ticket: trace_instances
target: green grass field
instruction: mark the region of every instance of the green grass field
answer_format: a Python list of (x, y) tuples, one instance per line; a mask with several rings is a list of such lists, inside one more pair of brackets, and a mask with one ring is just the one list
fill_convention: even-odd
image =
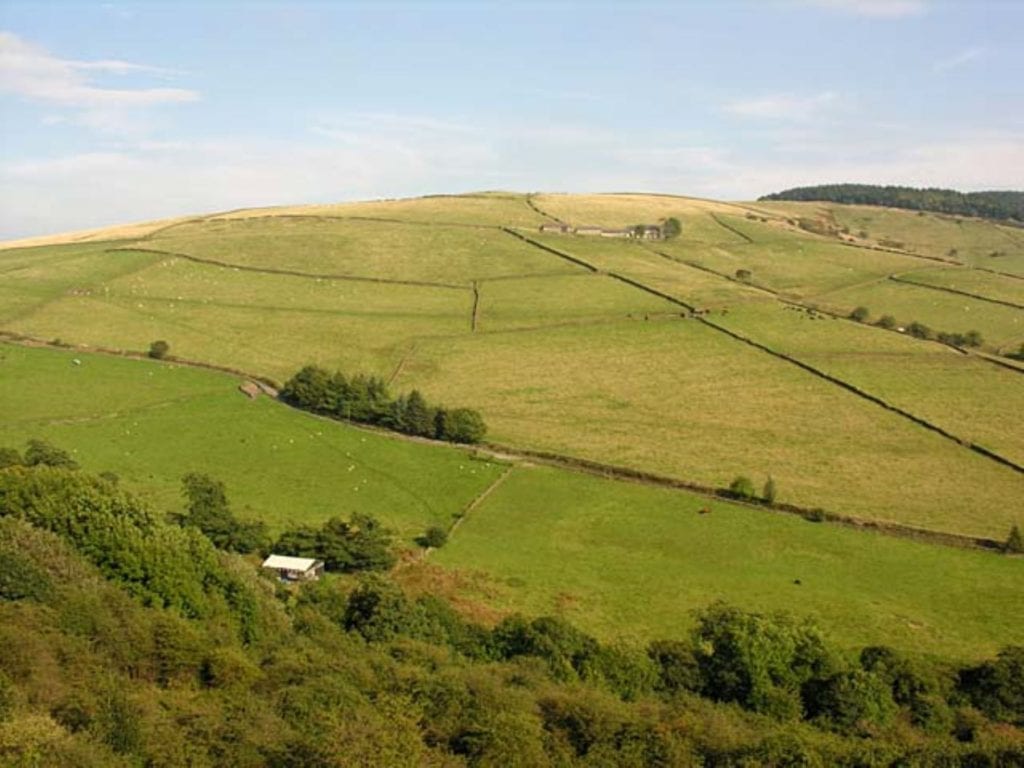
[(919, 212), (870, 206), (846, 205), (827, 203), (758, 202), (756, 207), (790, 216), (826, 219), (856, 235), (865, 235), (863, 242), (901, 248), (918, 254), (957, 260), (970, 265), (1024, 276), (1024, 234), (1017, 228), (983, 220), (928, 212)]
[(149, 247), (238, 265), (318, 274), (363, 276), (382, 279), (467, 284), (473, 280), (557, 271), (568, 273), (582, 271), (568, 263), (553, 264), (543, 254), (498, 229), (457, 226), (434, 226), (354, 219), (281, 218), (222, 219), (185, 225), (166, 230), (149, 241)]
[[(681, 492), (610, 481), (543, 468), (516, 469), (463, 523), (446, 547), (433, 553), (430, 561), (458, 572), (446, 582), (462, 584), (457, 594), (504, 611), (561, 615), (604, 638), (623, 637), (638, 640), (682, 636), (692, 627), (692, 611), (720, 598), (752, 610), (784, 610), (815, 617), (841, 643), (851, 647), (881, 642), (912, 651), (972, 659), (996, 652), (1001, 645), (1024, 642), (1024, 627), (1017, 602), (1024, 587), (1023, 563), (988, 553), (951, 549), (734, 506)], [(409, 576), (430, 586), (447, 580), (428, 572)]]
[(406, 199), (320, 205), (292, 206), (244, 210), (221, 215), (217, 217), (234, 219), (270, 215), (359, 216), (394, 219), (407, 222), (485, 226), (536, 227), (548, 220), (529, 207), (526, 194), (507, 192), (490, 192), (459, 195), (440, 195)]
[(1024, 433), (1011, 415), (1024, 412), (1024, 388), (1017, 374), (973, 357), (967, 357), (939, 343), (923, 343), (905, 335), (851, 322), (817, 318), (788, 306), (762, 304), (743, 306), (715, 321), (756, 339), (774, 349), (801, 360), (873, 394), (894, 405), (943, 428), (957, 436), (996, 451), (1024, 466)]
[[(172, 355), (225, 365), (283, 381), (305, 363), (394, 378), (395, 389), (420, 388), (431, 401), (479, 408), (498, 441), (635, 467), (716, 486), (727, 485), (737, 473), (777, 476), (784, 500), (870, 518), (1003, 538), (1016, 513), (1023, 486), (1018, 476), (883, 409), (682, 315), (683, 308), (605, 274), (595, 274), (497, 229), (509, 226), (591, 264), (711, 312), (751, 339), (793, 354), (1010, 457), (1021, 453), (1011, 414), (1021, 401), (1016, 375), (925, 343), (832, 321), (799, 325), (761, 285), (848, 311), (858, 304), (947, 331), (981, 330), (989, 351), (1014, 348), (1022, 341), (1021, 310), (886, 279), (888, 274), (966, 275), (1002, 296), (1019, 289), (1010, 278), (960, 268), (945, 270), (919, 258), (844, 245), (787, 224), (788, 209), (646, 195), (526, 195), (492, 194), (244, 211), (178, 222), (167, 228), (124, 228), (123, 233), (145, 234), (135, 247), (164, 249), (241, 265), (215, 266), (131, 250), (132, 242), (52, 246), (0, 251), (0, 329), (44, 339), (143, 351), (156, 338), (170, 342)], [(684, 230), (678, 240), (644, 244), (595, 237), (540, 235), (537, 208), (576, 224), (625, 225), (679, 216)], [(451, 283), (445, 287), (261, 273), (244, 266)], [(729, 275), (750, 268), (754, 287), (740, 284), (685, 263), (694, 262)], [(1009, 236), (981, 222), (980, 243)], [(912, 218), (913, 227), (928, 227), (928, 216)]]
[[(602, 637), (641, 640), (682, 635), (690, 627), (691, 611), (719, 598), (756, 610), (784, 609), (816, 617), (839, 642), (851, 646), (878, 642), (963, 658), (980, 657), (1024, 636), (1013, 608), (1024, 578), (1019, 562), (995, 554), (939, 547), (738, 506), (688, 493), (520, 464), (468, 515), (445, 547), (433, 553), (428, 566), (403, 570), (403, 579), (422, 587), (451, 591), (464, 604), (500, 613), (512, 610), (561, 614)], [(42, 437), (72, 451), (88, 471), (112, 471), (161, 512), (181, 509), (180, 476), (188, 471), (205, 471), (224, 481), (237, 514), (266, 520), (273, 530), (359, 511), (371, 513), (393, 527), (407, 543), (431, 524), (448, 524), (508, 468), (454, 448), (399, 439), (312, 417), (262, 397), (252, 401), (238, 392), (236, 377), (173, 364), (0, 344), (0, 445), (20, 447), (29, 437)]]
[(935, 331), (955, 332), (980, 331), (984, 340), (985, 347), (993, 351), (1016, 350), (1024, 340), (1024, 310), (909, 284), (886, 280), (834, 292), (818, 299), (821, 306), (842, 311), (858, 306), (867, 306), (875, 317), (885, 314), (892, 314), (900, 325), (906, 326), (915, 321), (923, 323)]
[(902, 277), (907, 280), (922, 284), (954, 289), (983, 297), (1012, 303), (1024, 308), (1024, 280), (1014, 280), (990, 273), (972, 269), (940, 268), (932, 270), (918, 270)]
[(494, 440), (653, 471), (724, 488), (737, 474), (777, 477), (783, 500), (870, 518), (897, 521), (925, 527), (1004, 537), (1015, 517), (1022, 481), (1020, 476), (840, 388), (692, 320), (677, 318), (624, 321), (595, 327), (566, 327), (528, 333), (495, 333), (419, 343), (395, 383), (404, 389), (416, 385), (443, 401), (465, 403), (485, 413)]
[(237, 377), (171, 364), (1, 344), (0, 349), (0, 445), (21, 448), (29, 438), (40, 437), (72, 452), (87, 471), (114, 471), (126, 487), (141, 494), (162, 512), (182, 509), (180, 478), (189, 471), (205, 472), (225, 482), (234, 510), (240, 516), (265, 520), (275, 533), (294, 524), (317, 524), (335, 515), (346, 517), (357, 511), (372, 514), (395, 530), (408, 543), (432, 524), (446, 525), (502, 472), (501, 465), (474, 459), (461, 450), (400, 440), (301, 413), (263, 397), (251, 400), (238, 391)]

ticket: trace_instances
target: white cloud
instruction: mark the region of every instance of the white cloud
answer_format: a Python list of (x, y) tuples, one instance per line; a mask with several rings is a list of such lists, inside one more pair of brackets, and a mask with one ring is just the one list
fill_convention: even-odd
[(500, 188), (524, 190), (579, 191), (639, 190), (729, 199), (749, 198), (791, 186), (845, 181), (979, 189), (1019, 187), (1019, 168), (1024, 167), (1024, 143), (1014, 134), (964, 134), (926, 142), (913, 133), (879, 143), (877, 136), (854, 138), (832, 135), (816, 144), (794, 139), (792, 148), (767, 148), (748, 155), (706, 141), (651, 134), (645, 141), (595, 129), (589, 134), (578, 126), (553, 124), (529, 134), (514, 124), (476, 125), (421, 116), (340, 116), (323, 124), (304, 141), (221, 139), (122, 142), (119, 149), (0, 164), (0, 239), (195, 213), (269, 205), (333, 202)]
[(842, 101), (837, 93), (830, 91), (808, 96), (801, 96), (793, 94), (772, 94), (730, 102), (723, 108), (729, 113), (743, 117), (750, 118), (785, 121), (804, 122), (820, 116), (842, 105)]
[(884, 18), (893, 19), (919, 15), (927, 12), (927, 3), (923, 0), (803, 0), (802, 4), (841, 12), (853, 15), (874, 18)]
[(956, 69), (985, 56), (987, 50), (982, 47), (973, 47), (964, 50), (950, 57), (935, 62), (933, 66), (934, 71), (941, 72)]
[(31, 100), (69, 109), (75, 112), (74, 122), (99, 130), (120, 132), (133, 123), (126, 115), (130, 111), (162, 104), (196, 102), (200, 95), (194, 90), (167, 87), (147, 88), (111, 88), (95, 84), (94, 77), (105, 74), (118, 76), (144, 74), (168, 77), (175, 73), (171, 70), (118, 60), (78, 61), (61, 59), (11, 33), (0, 31), (0, 91), (15, 94)]

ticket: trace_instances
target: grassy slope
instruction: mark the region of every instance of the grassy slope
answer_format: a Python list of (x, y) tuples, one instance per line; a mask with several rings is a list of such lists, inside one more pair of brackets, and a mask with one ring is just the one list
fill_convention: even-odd
[(477, 279), (549, 272), (556, 268), (563, 272), (580, 271), (570, 265), (554, 265), (531, 247), (497, 229), (460, 226), (429, 226), (365, 220), (270, 217), (243, 219), (225, 219), (186, 225), (167, 230), (150, 240), (150, 247), (239, 265), (334, 275), (350, 275), (388, 279), (464, 283)]
[(871, 310), (873, 315), (892, 314), (902, 326), (918, 320), (936, 331), (957, 332), (980, 331), (987, 347), (1001, 350), (1016, 349), (1024, 339), (1024, 310), (995, 304), (964, 296), (955, 295), (918, 286), (889, 281), (837, 291), (822, 299), (821, 305), (840, 308), (866, 306)]
[(409, 540), (433, 524), (446, 524), (500, 473), (499, 465), (470, 459), (464, 451), (394, 439), (302, 414), (263, 397), (252, 401), (237, 391), (238, 380), (231, 376), (161, 363), (0, 344), (0, 445), (21, 447), (30, 437), (41, 437), (75, 452), (87, 470), (116, 472), (126, 486), (145, 495), (161, 511), (180, 509), (180, 476), (189, 471), (204, 471), (224, 481), (233, 506), (240, 515), (264, 520), (276, 531), (295, 523), (316, 524), (332, 516), (361, 511), (375, 515)]
[(407, 388), (415, 383), (445, 402), (464, 402), (485, 412), (495, 440), (651, 470), (722, 487), (740, 473), (762, 478), (771, 472), (779, 481), (783, 500), (878, 519), (895, 520), (921, 526), (1003, 537), (1013, 521), (1022, 483), (1020, 476), (812, 375), (691, 320), (637, 320), (593, 327), (570, 327), (530, 333), (496, 333), (418, 344), (396, 382)]
[(873, 394), (964, 439), (994, 450), (1024, 466), (1024, 434), (1008, 415), (1024, 412), (1024, 388), (1018, 375), (973, 357), (967, 357), (939, 343), (924, 343), (907, 336), (851, 322), (818, 318), (790, 307), (764, 304), (743, 306), (716, 321), (781, 351)]
[(955, 289), (987, 298), (1008, 302), (1024, 307), (1024, 280), (1009, 280), (1002, 276), (976, 270), (952, 268), (941, 268), (932, 270), (918, 270), (904, 278), (922, 284)]
[[(689, 611), (719, 598), (760, 610), (784, 608), (815, 614), (840, 641), (852, 645), (879, 642), (966, 657), (990, 654), (998, 645), (1022, 640), (1011, 602), (1024, 586), (1019, 562), (989, 554), (939, 548), (735, 506), (685, 493), (615, 482), (549, 469), (517, 467), (469, 517), (434, 560), (459, 572), (483, 570), (488, 575), (468, 579), (460, 596), (498, 609), (562, 613), (604, 637), (679, 636), (689, 627)], [(89, 470), (116, 470), (125, 485), (141, 492), (163, 510), (179, 508), (178, 479), (185, 470), (208, 471), (225, 481), (237, 512), (267, 519), (274, 528), (359, 510), (373, 513), (410, 538), (432, 523), (446, 523), (504, 470), (450, 448), (411, 443), (320, 420), (262, 399), (250, 402), (236, 391), (233, 377), (168, 364), (0, 345), (0, 445), (20, 444), (29, 436), (42, 436), (75, 451)], [(432, 572), (413, 569), (405, 578), (430, 582)]]
[[(8, 252), (0, 256), (0, 269), (22, 270), (15, 288), (0, 287), (1, 327), (38, 336), (137, 349), (164, 337), (177, 355), (216, 362), (283, 379), (306, 362), (391, 376), (403, 387), (420, 386), (432, 399), (478, 406), (502, 439), (724, 485), (739, 471), (784, 477), (784, 498), (850, 513), (999, 536), (1004, 535), (1022, 485), (1017, 477), (801, 371), (691, 322), (661, 316), (680, 308), (489, 229), (501, 224), (519, 226), (536, 238), (540, 217), (521, 195), (475, 195), (273, 211), (336, 216), (373, 216), (486, 227), (370, 225), (312, 219), (266, 218), (267, 211), (241, 212), (206, 223), (175, 226), (139, 244), (145, 248), (192, 236), (193, 247), (221, 258), (258, 258), (265, 267), (314, 266), (318, 255), (359, 265), (362, 246), (379, 249), (368, 269), (449, 278), (466, 286), (453, 289), (270, 275), (127, 252), (82, 252), (81, 245)], [(543, 238), (598, 265), (704, 307), (737, 312), (753, 303), (777, 306), (769, 295), (682, 264), (677, 260), (760, 258), (754, 281), (778, 274), (780, 287), (794, 292), (855, 284), (907, 265), (933, 267), (914, 258), (843, 246), (794, 230), (774, 213), (765, 222), (746, 219), (742, 208), (685, 198), (631, 195), (539, 196), (534, 204), (572, 222), (618, 226), (675, 215), (684, 223), (680, 240), (655, 246), (673, 253), (676, 261), (622, 241), (567, 236)], [(1011, 420), (1000, 426), (992, 402), (1015, 402), (1015, 380), (987, 375), (984, 386), (962, 387), (978, 365), (958, 356), (947, 365), (915, 367), (915, 382), (939, 376), (920, 397), (884, 369), (889, 351), (863, 355), (857, 345), (842, 364), (844, 373), (919, 404), (927, 415), (941, 414), (955, 391), (963, 390), (952, 414), (959, 434), (977, 416), (977, 439), (994, 447), (1016, 446)], [(453, 237), (456, 270), (436, 272), (447, 262), (418, 252), (413, 232), (435, 232), (440, 244)], [(768, 309), (745, 316), (742, 332), (773, 344), (780, 330)], [(479, 282), (477, 333), (471, 333), (474, 279), (522, 267), (533, 277)], [(201, 235), (206, 227), (245, 234), (241, 251)], [(482, 237), (500, 250), (478, 271), (472, 244)], [(804, 337), (793, 348), (822, 360), (818, 342)], [(1001, 332), (1009, 326), (1008, 315), (993, 313), (987, 323)], [(897, 286), (954, 300), (961, 298), (923, 288)], [(845, 345), (853, 338), (829, 333), (830, 343)], [(584, 323), (590, 327), (524, 329)]]
[[(432, 562), (469, 573), (462, 593), (504, 610), (561, 614), (603, 637), (679, 637), (691, 627), (691, 611), (719, 598), (755, 610), (781, 609), (817, 616), (839, 642), (852, 646), (877, 643), (956, 657), (974, 658), (994, 652), (1000, 645), (1024, 641), (1017, 601), (1024, 587), (1022, 562), (982, 552), (947, 549), (860, 531), (810, 523), (794, 517), (740, 508), (684, 493), (538, 468), (518, 469), (467, 518), (446, 547), (433, 554)], [(407, 577), (436, 587), (436, 575), (427, 570)], [(490, 575), (472, 578), (475, 570)]]

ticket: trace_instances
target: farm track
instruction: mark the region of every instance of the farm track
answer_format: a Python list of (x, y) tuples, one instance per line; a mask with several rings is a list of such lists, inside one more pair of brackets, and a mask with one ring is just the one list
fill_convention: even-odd
[[(875, 395), (809, 364), (715, 323), (700, 314), (694, 314), (694, 319), (708, 327), (783, 361), (880, 407), (988, 459), (1019, 473), (1024, 474), (1023, 466), (991, 450), (956, 435), (943, 428), (890, 403)], [(689, 310), (693, 310), (692, 306), (681, 300), (665, 294), (638, 281), (610, 273), (605, 273), (630, 285), (666, 299)], [(600, 270), (581, 259), (556, 250), (517, 233), (512, 233), (525, 241), (557, 256), (577, 262), (595, 272)], [(963, 355), (968, 353), (959, 350)]]
[[(379, 427), (336, 419), (303, 411), (308, 416), (331, 422), (339, 421), (353, 428), (411, 442), (441, 446), (461, 450), (470, 455), (483, 455), (500, 462), (518, 461), (530, 464), (539, 464), (609, 479), (690, 492), (757, 510), (796, 515), (811, 520), (823, 522), (946, 546), (1001, 551), (1002, 543), (993, 539), (921, 528), (884, 520), (871, 520), (835, 513), (819, 508), (808, 508), (786, 503), (767, 504), (743, 501), (724, 495), (721, 489), (686, 480), (561, 454), (489, 443), (468, 446), (394, 432)], [(277, 383), (267, 378), (224, 366), (177, 358), (156, 362), (143, 353), (84, 345), (70, 347), (23, 335), (0, 331), (0, 340), (31, 347), (46, 347), (71, 351), (76, 349), (86, 352), (166, 364), (194, 367), (228, 374), (259, 383), (264, 392), (285, 406), (292, 407), (277, 397)]]
[(1024, 305), (1018, 304), (1008, 301), (984, 296), (944, 286), (921, 283), (905, 279), (897, 275), (891, 275), (886, 279), (896, 282), (933, 290), (959, 295), (982, 301), (988, 302), (1017, 309), (1024, 309)]
[[(494, 481), (471, 501), (458, 515), (449, 528), (447, 532), (449, 539), (456, 533), (459, 528), (471, 513), (475, 510), (496, 490), (505, 482), (515, 468), (515, 465), (509, 465)], [(424, 550), (420, 556), (420, 560), (426, 559), (435, 548), (431, 547)]]
[(470, 290), (468, 285), (422, 281), (402, 280), (338, 274), (318, 273), (310, 273), (298, 271), (236, 264), (182, 253), (149, 248), (131, 247), (122, 248), (109, 249), (105, 252), (112, 253), (130, 251), (158, 254), (167, 257), (181, 259), (204, 265), (262, 274), (291, 276), (310, 279), (364, 282), (378, 284), (388, 284), (461, 290)]

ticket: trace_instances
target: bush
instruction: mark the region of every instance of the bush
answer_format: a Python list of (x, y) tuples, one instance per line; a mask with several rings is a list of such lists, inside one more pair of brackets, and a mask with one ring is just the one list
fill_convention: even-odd
[(875, 324), (878, 327), (889, 330), (894, 330), (897, 326), (897, 320), (890, 314), (885, 314), (878, 319)]
[(170, 346), (165, 340), (155, 340), (150, 345), (147, 354), (150, 358), (157, 359), (164, 359), (169, 352)]
[(849, 315), (850, 319), (861, 323), (866, 322), (869, 317), (870, 313), (867, 307), (863, 306), (858, 306)]
[(927, 326), (917, 321), (913, 321), (906, 329), (907, 333), (916, 338), (928, 340), (934, 337), (933, 331)]
[(37, 439), (30, 439), (24, 455), (24, 465), (29, 466), (46, 466), (74, 470), (79, 468), (78, 463), (72, 459), (69, 453), (43, 440)]
[(448, 535), (444, 528), (437, 526), (431, 526), (426, 531), (418, 540), (418, 543), (425, 548), (438, 548), (442, 547), (447, 543)]
[(751, 271), (746, 269), (738, 269), (735, 273), (735, 278), (742, 281), (748, 281), (751, 279), (752, 275)]
[(773, 478), (769, 476), (763, 487), (762, 496), (763, 501), (769, 504), (774, 504), (777, 496), (777, 489), (776, 484)]
[(1019, 723), (1024, 722), (1024, 646), (1009, 646), (1000, 651), (995, 661), (988, 661), (978, 666), (962, 670), (959, 677), (958, 687), (969, 699), (973, 705), (992, 719)]
[(846, 733), (862, 730), (868, 725), (884, 725), (891, 720), (896, 708), (889, 688), (878, 675), (861, 670), (851, 670), (834, 675), (823, 681), (810, 684), (805, 699), (810, 716), (834, 730)]
[(1014, 524), (1011, 529), (1004, 546), (1004, 552), (1017, 554), (1024, 553), (1024, 539), (1018, 525)]
[(728, 494), (735, 498), (747, 500), (752, 499), (756, 496), (756, 491), (753, 483), (747, 476), (737, 476), (732, 482), (728, 489)]

